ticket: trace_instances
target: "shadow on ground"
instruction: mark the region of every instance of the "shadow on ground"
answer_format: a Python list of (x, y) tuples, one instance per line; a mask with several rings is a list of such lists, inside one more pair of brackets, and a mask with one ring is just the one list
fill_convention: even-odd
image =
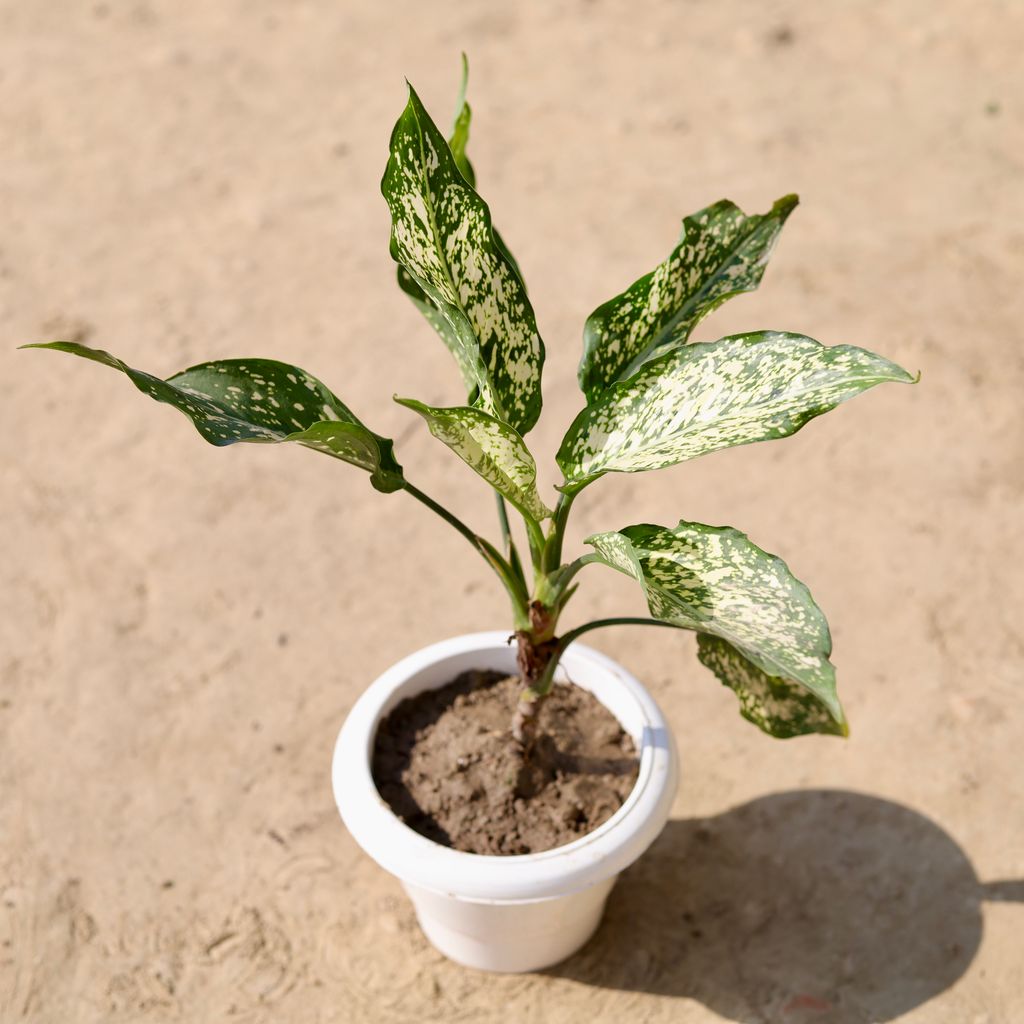
[(892, 802), (844, 791), (796, 791), (767, 796), (713, 818), (671, 821), (657, 843), (622, 878), (610, 898), (606, 918), (596, 936), (581, 953), (549, 973), (596, 986), (685, 997), (699, 1001), (726, 1019), (749, 1024), (773, 1021), (849, 1024), (890, 1020), (921, 1005), (952, 985), (971, 964), (982, 936), (981, 899), (1021, 900), (1024, 894), (1021, 881), (981, 885), (968, 858), (952, 838), (928, 818)]

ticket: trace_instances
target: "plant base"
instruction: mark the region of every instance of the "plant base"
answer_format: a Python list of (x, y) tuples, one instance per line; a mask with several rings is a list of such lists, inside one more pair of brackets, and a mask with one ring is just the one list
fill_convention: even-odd
[(573, 842), (544, 852), (517, 856), (494, 856), (465, 853), (431, 841), (404, 825), (380, 797), (371, 775), (371, 756), (379, 722), (404, 699), (440, 687), (470, 668), (515, 673), (515, 654), (504, 631), (457, 637), (416, 652), (390, 668), (365, 691), (348, 716), (336, 744), (333, 766), (334, 794), (343, 819), (352, 836), (371, 857), (400, 880), (411, 897), (425, 934), (442, 953), (461, 964), (493, 971), (518, 972), (542, 969), (570, 956), (592, 935), (615, 877), (641, 855), (661, 831), (667, 819), (677, 784), (678, 762), (675, 746), (660, 710), (644, 687), (618, 664), (582, 644), (572, 644), (560, 663), (556, 683), (568, 679), (592, 693), (614, 716), (632, 738), (640, 761), (638, 780), (621, 808), (598, 828)]

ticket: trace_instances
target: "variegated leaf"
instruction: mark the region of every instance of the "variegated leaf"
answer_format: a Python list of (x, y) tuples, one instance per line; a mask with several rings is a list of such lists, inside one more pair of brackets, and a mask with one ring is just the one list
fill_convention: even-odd
[(697, 640), (699, 661), (714, 673), (721, 683), (734, 691), (739, 699), (741, 715), (772, 736), (783, 739), (813, 733), (842, 736), (849, 735), (845, 720), (837, 721), (826, 706), (806, 689), (784, 678), (767, 674), (751, 662), (736, 648), (723, 639), (700, 633)]
[[(454, 159), (458, 168), (469, 185), (476, 189), (476, 174), (466, 152), (469, 139), (472, 111), (466, 99), (469, 69), (466, 55), (462, 53), (462, 77), (453, 126), (449, 144)], [(492, 225), (492, 232), (495, 244), (509, 263), (526, 290), (525, 282), (518, 263), (508, 248), (497, 228)]]
[(587, 320), (584, 331), (584, 352), (578, 372), (579, 382), (590, 403), (615, 382), (628, 379), (646, 362), (687, 341), (695, 325), (728, 298), (757, 288), (782, 226), (799, 201), (794, 194), (779, 199), (768, 214), (748, 216), (733, 203), (724, 199), (684, 219), (681, 240), (665, 261), (617, 297), (599, 307)]
[(526, 515), (538, 522), (550, 517), (552, 513), (541, 500), (536, 487), (536, 463), (520, 435), (509, 425), (480, 410), (468, 407), (446, 408), (431, 407), (413, 399), (395, 398), (399, 403), (419, 413), (427, 423), (431, 433), (450, 448), (499, 493)]
[[(458, 335), (436, 305), (417, 283), (406, 268), (400, 264), (396, 268), (398, 285), (410, 298), (438, 334), (456, 360), (465, 385), (469, 403), (477, 399), (477, 371), (474, 363), (467, 361)], [(475, 174), (466, 154), (471, 118), (471, 110), (465, 98), (468, 79), (468, 63), (464, 53), (462, 59), (462, 78), (451, 137), (449, 143), (453, 158), (462, 175), (471, 186), (475, 186)]]
[(376, 490), (391, 492), (405, 487), (402, 469), (394, 457), (392, 441), (374, 434), (320, 381), (296, 366), (268, 359), (234, 359), (203, 363), (164, 380), (133, 368), (106, 352), (73, 343), (56, 342), (23, 347), (59, 350), (95, 361), (124, 372), (139, 390), (160, 402), (171, 405), (189, 417), (202, 437), (216, 447), (242, 442), (269, 443), (291, 441), (366, 469)]
[(643, 588), (653, 617), (725, 642), (703, 644), (702, 658), (740, 697), (745, 716), (777, 736), (809, 731), (845, 733), (845, 720), (836, 694), (834, 669), (829, 660), (831, 641), (827, 623), (805, 585), (795, 578), (781, 559), (762, 550), (738, 530), (681, 521), (674, 529), (641, 524), (587, 538), (602, 561), (637, 580)]
[[(438, 307), (419, 285), (404, 266), (398, 265), (397, 270), (397, 280), (400, 287), (409, 297), (438, 334), (457, 362), (466, 389), (468, 404), (474, 404), (478, 397), (477, 371), (474, 364), (466, 360), (462, 345), (455, 331)], [(471, 123), (471, 109), (466, 99), (466, 90), (468, 82), (468, 62), (464, 53), (462, 59), (462, 77), (452, 132), (449, 143), (453, 158), (459, 170), (469, 185), (475, 188), (475, 171), (466, 153)], [(519, 267), (497, 230), (492, 226), (494, 240), (518, 275), (522, 278)]]
[(402, 290), (419, 310), (447, 347), (456, 361), (466, 390), (468, 403), (475, 403), (479, 395), (479, 372), (474, 347), (464, 345), (450, 322), (404, 267), (400, 265), (397, 268), (397, 282)]
[(535, 425), (541, 406), (540, 382), (544, 351), (531, 306), (519, 276), (502, 246), (495, 241), (488, 207), (463, 176), (448, 145), (428, 115), (411, 87), (408, 103), (391, 136), (391, 154), (381, 187), (392, 214), (391, 253), (434, 307), (447, 326), (439, 332), (456, 357), (469, 392), (476, 395), (475, 403), (524, 434)]
[(564, 438), (556, 459), (566, 478), (562, 490), (573, 493), (606, 472), (634, 472), (661, 468), (727, 447), (790, 436), (811, 419), (873, 386), (888, 381), (911, 382), (915, 379), (899, 366), (866, 350), (846, 345), (827, 347), (799, 334), (759, 332), (722, 338), (717, 342), (682, 346), (643, 366), (632, 379), (614, 386), (579, 414)]

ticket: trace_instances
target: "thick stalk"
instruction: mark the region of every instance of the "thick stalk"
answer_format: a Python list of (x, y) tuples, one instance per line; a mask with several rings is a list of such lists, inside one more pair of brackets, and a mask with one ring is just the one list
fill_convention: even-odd
[[(540, 602), (533, 602), (530, 611), (534, 632), (517, 632), (518, 649), (517, 660), (524, 687), (520, 695), (513, 721), (512, 734), (527, 755), (535, 739), (539, 712), (552, 689), (555, 671), (564, 652), (573, 641), (590, 630), (616, 625), (649, 625), (672, 628), (680, 628), (671, 623), (648, 618), (632, 617), (620, 617), (597, 620), (582, 625), (557, 638), (553, 635), (555, 620)], [(544, 639), (536, 639), (534, 630)]]
[(531, 549), (535, 571), (535, 597), (529, 607), (530, 625), (529, 630), (517, 630), (517, 661), (523, 686), (512, 723), (512, 735), (527, 757), (535, 739), (539, 713), (548, 691), (541, 692), (539, 685), (546, 676), (559, 645), (555, 632), (560, 606), (561, 589), (552, 586), (554, 573), (559, 567), (566, 523), (573, 498), (563, 493), (559, 498), (550, 530), (546, 538), (537, 530), (537, 537), (530, 533)]
[(537, 600), (530, 604), (530, 629), (516, 631), (517, 649), (517, 663), (523, 685), (513, 718), (512, 729), (513, 738), (522, 748), (527, 755), (536, 736), (537, 717), (546, 695), (538, 692), (537, 685), (544, 676), (559, 643), (554, 634), (557, 614)]

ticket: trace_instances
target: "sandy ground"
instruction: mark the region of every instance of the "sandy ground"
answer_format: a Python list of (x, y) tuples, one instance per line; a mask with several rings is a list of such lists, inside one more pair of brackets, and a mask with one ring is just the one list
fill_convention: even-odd
[[(1024, 781), (1022, 463), (1024, 207), (1024, 4), (1009, 2), (432, 3), (0, 2), (0, 480), (0, 1020), (59, 1024), (100, 1021), (274, 1022), (571, 1021), (1009, 1024), (1024, 1020)], [(690, 638), (609, 631), (597, 642), (648, 682), (678, 730), (684, 773), (673, 820), (650, 854), (621, 880), (600, 933), (583, 953), (545, 976), (492, 977), (459, 970), (426, 945), (397, 886), (362, 855), (339, 822), (327, 779), (333, 737), (361, 688), (396, 658), (439, 637), (506, 624), (504, 602), (461, 539), (402, 495), (378, 496), (357, 471), (301, 450), (205, 447), (177, 413), (151, 405), (111, 372), (47, 353), (14, 353), (19, 342), (77, 335), (162, 375), (217, 355), (275, 355), (316, 372), (398, 447), (418, 483), (482, 526), (492, 511), (474, 477), (389, 398), (394, 391), (443, 405), (460, 398), (449, 357), (394, 286), (379, 179), (407, 74), (440, 119), (449, 118), (461, 47), (473, 58), (474, 161), (497, 222), (525, 270), (548, 347), (547, 418), (531, 439), (552, 484), (551, 454), (580, 401), (573, 379), (584, 315), (668, 253), (682, 215), (725, 195), (756, 211), (791, 189), (803, 196), (760, 292), (720, 310), (699, 337), (768, 326), (876, 348), (924, 376), (918, 388), (881, 387), (782, 443), (737, 449), (659, 474), (605, 479), (579, 501), (573, 538), (641, 521), (734, 523), (789, 561), (829, 613), (853, 738), (773, 742), (739, 719), (732, 698), (696, 663)], [(569, 620), (642, 607), (628, 581), (593, 568)]]

